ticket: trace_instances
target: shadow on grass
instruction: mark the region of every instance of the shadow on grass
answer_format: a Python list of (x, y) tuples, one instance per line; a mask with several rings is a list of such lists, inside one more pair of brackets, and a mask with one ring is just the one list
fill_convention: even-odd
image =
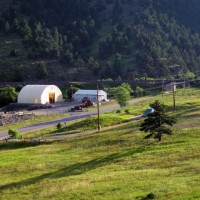
[(70, 135), (81, 134), (86, 132), (93, 131), (93, 130), (84, 131), (80, 130), (73, 130), (71, 131), (65, 131), (67, 132), (57, 131), (58, 132), (55, 131), (53, 135), (50, 136), (63, 136)]
[[(133, 132), (138, 129), (139, 129), (139, 127), (142, 122), (142, 119), (141, 121), (137, 121), (131, 122), (129, 121), (126, 123), (119, 124), (121, 125), (117, 127), (116, 130), (119, 131), (121, 130), (124, 131), (124, 129), (131, 129), (133, 130), (129, 132)], [(100, 130), (100, 133), (105, 133), (110, 132), (113, 128), (111, 125), (110, 127), (106, 127), (108, 128), (104, 130)], [(119, 134), (121, 134), (120, 132)], [(125, 134), (127, 134), (126, 132)]]
[[(200, 109), (199, 105), (195, 104), (190, 104), (186, 103), (183, 107), (183, 105), (177, 105), (176, 108), (176, 112), (178, 112), (178, 115), (182, 113), (186, 113), (196, 111), (200, 111)], [(168, 111), (173, 111), (173, 106), (168, 106), (167, 112)]]
[(124, 157), (136, 155), (136, 154), (144, 152), (146, 149), (147, 151), (147, 146), (143, 146), (135, 149), (132, 149), (124, 153), (118, 153), (112, 154), (108, 156), (104, 157), (100, 157), (83, 163), (78, 163), (70, 165), (60, 170), (53, 172), (48, 173), (21, 181), (0, 186), (0, 191), (8, 189), (11, 189), (15, 187), (19, 188), (21, 187), (28, 186), (32, 184), (35, 184), (42, 181), (46, 179), (55, 179), (57, 178), (68, 177), (83, 174), (89, 171), (94, 170), (99, 167), (105, 166), (105, 165), (109, 164), (114, 161), (118, 161), (120, 159)]
[(30, 147), (34, 147), (36, 146), (50, 144), (54, 142), (50, 141), (39, 141), (41, 142), (37, 141), (14, 141), (10, 142), (10, 141), (8, 142), (1, 142), (0, 145), (0, 150), (10, 150), (24, 148)]

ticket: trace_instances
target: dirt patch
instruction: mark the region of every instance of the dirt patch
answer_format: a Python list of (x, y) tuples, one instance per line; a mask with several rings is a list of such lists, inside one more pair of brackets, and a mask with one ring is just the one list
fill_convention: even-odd
[(0, 117), (0, 126), (5, 126), (3, 125), (10, 124), (20, 122), (27, 120), (31, 120), (35, 118), (35, 115), (32, 113), (27, 113), (19, 112), (17, 113), (14, 112), (10, 113), (4, 113), (2, 114), (1, 112)]

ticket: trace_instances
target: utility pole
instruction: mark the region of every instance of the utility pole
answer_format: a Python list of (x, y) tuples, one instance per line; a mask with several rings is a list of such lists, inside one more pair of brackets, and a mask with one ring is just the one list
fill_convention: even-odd
[(186, 77), (184, 73), (184, 89), (186, 86)]
[(176, 106), (175, 93), (175, 81), (173, 79), (173, 106), (175, 112), (176, 110)]
[(162, 99), (163, 97), (163, 80), (162, 82)]
[(99, 93), (98, 95), (99, 91), (99, 87), (97, 83), (97, 105), (98, 119), (98, 133), (100, 130), (100, 116), (99, 103)]
[(73, 100), (73, 86), (71, 84), (71, 103)]

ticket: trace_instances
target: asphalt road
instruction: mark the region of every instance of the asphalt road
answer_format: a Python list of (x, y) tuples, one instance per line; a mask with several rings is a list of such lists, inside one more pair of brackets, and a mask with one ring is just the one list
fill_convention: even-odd
[[(68, 122), (79, 119), (84, 118), (86, 118), (92, 115), (97, 115), (97, 109), (94, 110), (86, 112), (70, 112), (71, 115), (69, 117), (65, 117), (60, 119), (44, 122), (37, 124), (24, 127), (17, 129), (21, 132), (19, 133), (25, 133), (38, 130), (45, 128), (47, 128), (56, 125), (60, 122), (61, 123)], [(119, 105), (114, 105), (110, 106), (101, 108), (100, 106), (100, 113), (105, 113), (110, 111), (119, 109), (120, 108)], [(0, 134), (0, 140), (3, 140), (7, 138), (8, 136), (8, 131), (1, 131)], [(135, 104), (139, 102), (144, 101), (150, 98), (143, 98), (141, 99), (134, 100), (136, 99), (134, 99), (129, 102), (129, 104)]]

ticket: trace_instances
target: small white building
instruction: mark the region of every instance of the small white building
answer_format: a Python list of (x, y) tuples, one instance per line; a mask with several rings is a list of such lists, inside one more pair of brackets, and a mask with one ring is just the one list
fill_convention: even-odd
[(57, 86), (53, 85), (26, 85), (26, 86), (22, 88), (18, 96), (18, 103), (35, 104), (42, 104), (51, 103), (62, 102), (63, 98), (62, 92), (61, 91)]
[[(96, 102), (97, 98), (97, 90), (78, 90), (77, 92), (73, 94), (73, 99), (78, 102), (82, 102), (82, 99), (85, 97), (89, 98), (91, 102)], [(101, 90), (100, 91), (99, 89), (98, 94), (99, 101), (106, 100), (107, 100), (107, 93), (105, 91)]]

